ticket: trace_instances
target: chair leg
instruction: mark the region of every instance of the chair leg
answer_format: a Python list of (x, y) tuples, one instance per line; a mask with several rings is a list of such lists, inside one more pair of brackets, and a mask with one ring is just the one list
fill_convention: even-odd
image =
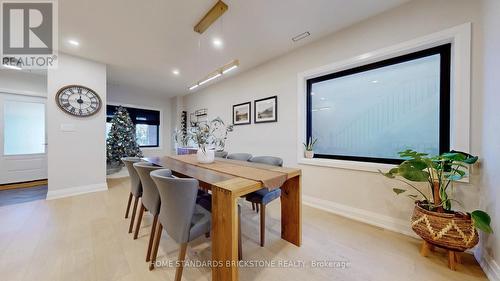
[(137, 220), (136, 227), (133, 239), (136, 240), (138, 236), (139, 231), (143, 216), (145, 208), (141, 201), (141, 206), (139, 212)]
[(179, 262), (179, 264), (176, 270), (175, 279), (175, 281), (181, 281), (183, 269), (183, 264), (185, 259), (187, 247), (188, 243), (182, 243), (180, 248), (178, 260)]
[(259, 210), (259, 205), (261, 204), (255, 203), (256, 207), (256, 211), (258, 214)]
[(128, 218), (130, 208), (132, 200), (133, 195), (132, 194), (131, 192), (129, 195), (126, 211), (125, 218)]
[(263, 247), (264, 247), (265, 241), (265, 206), (264, 204), (260, 204), (260, 225), (260, 246)]
[(135, 216), (137, 208), (137, 206), (139, 198), (137, 196), (134, 201), (134, 207), (133, 205), (132, 215), (129, 228), (129, 232), (127, 233), (132, 233), (134, 221), (135, 220)]
[(255, 211), (255, 203), (252, 202), (252, 210)]
[(146, 262), (149, 262), (151, 258), (151, 253), (155, 235), (156, 227), (158, 219), (158, 215), (159, 214), (155, 215), (153, 221), (150, 234), (146, 259)]
[(155, 242), (152, 255), (151, 258), (151, 262), (149, 268), (150, 271), (154, 269), (155, 263), (156, 262), (159, 245), (161, 238), (162, 230), (163, 228), (161, 223), (158, 223), (158, 226), (156, 230), (155, 238)]
[(241, 222), (241, 208), (242, 207), (238, 206), (238, 259), (241, 261), (243, 259), (242, 246), (242, 239)]

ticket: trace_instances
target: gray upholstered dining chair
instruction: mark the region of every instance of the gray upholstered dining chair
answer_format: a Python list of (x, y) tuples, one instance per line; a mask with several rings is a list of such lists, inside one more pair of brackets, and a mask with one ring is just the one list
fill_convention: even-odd
[(146, 257), (146, 261), (149, 262), (155, 233), (154, 232), (158, 219), (161, 204), (160, 197), (158, 190), (150, 175), (151, 172), (155, 170), (161, 169), (161, 167), (155, 166), (153, 164), (146, 162), (140, 162), (133, 165), (137, 172), (140, 178), (143, 188), (143, 192), (141, 200), (141, 204), (138, 216), (135, 230), (134, 235), (134, 240), (137, 239), (140, 227), (144, 212), (146, 210), (154, 216), (150, 234), (147, 252)]
[(120, 160), (125, 164), (128, 171), (130, 179), (130, 191), (126, 211), (125, 218), (128, 218), (129, 213), (132, 199), (134, 198), (134, 204), (132, 212), (132, 215), (129, 227), (129, 233), (132, 233), (133, 229), (133, 226), (135, 218), (137, 206), (139, 198), (142, 196), (142, 187), (140, 178), (132, 164), (143, 161), (140, 157), (125, 157)]
[(228, 152), (226, 151), (215, 151), (215, 157), (224, 158), (226, 158), (228, 154)]
[[(246, 196), (246, 200), (252, 203), (252, 207), (255, 205), (258, 213), (260, 205), (260, 246), (264, 248), (265, 240), (265, 209), (266, 205), (273, 201), (281, 196), (281, 189), (277, 188), (271, 191), (266, 188), (264, 188), (257, 191), (251, 193)], [(283, 166), (283, 161), (281, 158), (269, 156), (256, 156), (249, 159), (250, 162), (261, 163), (276, 166)]]
[(188, 243), (205, 234), (211, 230), (211, 213), (196, 203), (199, 184), (198, 180), (191, 178), (175, 178), (171, 177), (171, 171), (167, 169), (162, 169), (151, 172), (151, 176), (157, 185), (162, 203), (160, 209), (159, 220), (153, 253), (151, 260), (151, 266), (155, 263), (162, 231), (164, 226), (169, 236), (175, 241), (180, 244), (179, 259), (179, 264), (176, 270), (175, 279), (177, 281), (181, 280), (185, 256)]
[(252, 159), (252, 155), (247, 153), (231, 153), (233, 154), (228, 154), (226, 158), (229, 159), (243, 161), (248, 161), (251, 157)]

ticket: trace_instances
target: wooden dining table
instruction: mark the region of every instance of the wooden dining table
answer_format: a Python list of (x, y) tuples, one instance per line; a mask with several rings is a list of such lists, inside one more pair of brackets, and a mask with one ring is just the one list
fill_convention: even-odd
[(281, 188), (282, 192), (281, 199), (281, 238), (295, 245), (300, 247), (302, 242), (301, 169), (279, 167), (234, 160), (216, 158), (215, 163), (205, 164), (198, 163), (195, 155), (178, 155), (174, 156), (150, 157), (143, 159), (155, 165), (170, 169), (174, 175), (181, 177), (189, 177), (197, 179), (203, 189), (210, 190), (212, 194), (212, 262), (218, 266), (212, 266), (212, 281), (238, 281), (238, 217), (237, 199), (262, 188)]

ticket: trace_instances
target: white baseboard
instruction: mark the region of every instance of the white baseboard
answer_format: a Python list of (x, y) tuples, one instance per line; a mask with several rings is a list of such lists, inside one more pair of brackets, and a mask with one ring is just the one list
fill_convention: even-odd
[(348, 206), (327, 200), (305, 195), (303, 195), (303, 204), (315, 208), (319, 209), (342, 216), (358, 221), (379, 227), (413, 237), (418, 237), (411, 229), (409, 220), (402, 220), (379, 214), (365, 210)]
[(104, 191), (108, 190), (107, 183), (100, 183), (98, 184), (94, 184), (90, 185), (73, 187), (55, 190), (50, 190), (50, 186), (49, 184), (49, 189), (47, 195), (47, 200), (59, 199), (60, 198), (68, 197), (95, 192)]
[(479, 263), (485, 273), (487, 277), (490, 281), (500, 281), (500, 267), (498, 263), (490, 256), (484, 253), (482, 253), (480, 249), (475, 249), (477, 250), (473, 253), (476, 259)]

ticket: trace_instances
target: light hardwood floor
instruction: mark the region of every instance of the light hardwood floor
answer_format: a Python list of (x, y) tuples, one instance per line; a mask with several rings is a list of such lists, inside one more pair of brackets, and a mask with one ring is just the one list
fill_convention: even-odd
[[(127, 179), (109, 180), (109, 191), (50, 201), (37, 201), (0, 207), (0, 280), (12, 281), (23, 280), (51, 281), (136, 280), (174, 280), (175, 268), (163, 267), (150, 272), (145, 260), (149, 231), (152, 220), (150, 216), (145, 217), (137, 240), (132, 240), (132, 235), (127, 233), (129, 220), (123, 218), (129, 189)], [(303, 246), (299, 248), (279, 238), (280, 222), (279, 202), (275, 202), (269, 205), (267, 224), (267, 240), (265, 248), (259, 247), (259, 217), (247, 203), (244, 207), (242, 223), (244, 260), (299, 260), (305, 262), (307, 268), (240, 268), (240, 280), (328, 280), (351, 281), (359, 280), (402, 281), (488, 280), (471, 255), (464, 255), (456, 273), (446, 267), (445, 253), (435, 253), (426, 259), (419, 255), (419, 240), (357, 222), (308, 207), (303, 209)], [(210, 257), (210, 239), (201, 238), (190, 245), (187, 258), (192, 261), (208, 261)], [(167, 235), (163, 235), (159, 252), (159, 261), (176, 261), (178, 246)], [(186, 267), (184, 271), (183, 280), (210, 280), (210, 269)], [(348, 268), (310, 268), (310, 262), (318, 260), (343, 261), (349, 262)]]

